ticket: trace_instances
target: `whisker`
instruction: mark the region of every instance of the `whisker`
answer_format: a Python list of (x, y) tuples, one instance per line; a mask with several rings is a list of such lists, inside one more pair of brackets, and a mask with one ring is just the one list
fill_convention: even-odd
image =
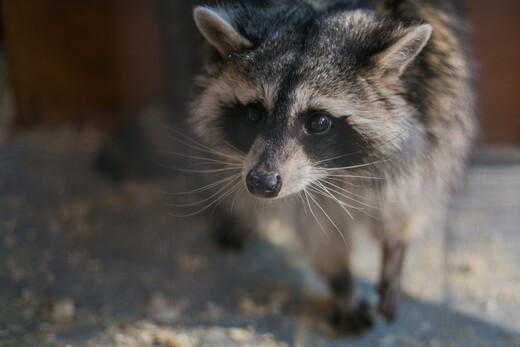
[(320, 168), (320, 170), (327, 171), (346, 170), (360, 168), (366, 167), (382, 163), (390, 161), (388, 160), (390, 159), (386, 159), (378, 161), (362, 164), (354, 165), (345, 167), (329, 168)]
[[(348, 199), (358, 203), (362, 205), (373, 209), (380, 210), (380, 208), (373, 206), (370, 205), (366, 203), (353, 198), (335, 190), (335, 189), (329, 187), (325, 188), (340, 195)], [(324, 181), (318, 183), (322, 185), (324, 188), (323, 183), (325, 183), (331, 185), (336, 188), (348, 194), (364, 199), (364, 197), (360, 195), (351, 192), (341, 187), (330, 182)]]
[(366, 179), (379, 180), (384, 180), (384, 178), (371, 176), (350, 175), (333, 174), (327, 174), (327, 177), (334, 177), (339, 178), (337, 177), (348, 178)]
[(156, 151), (156, 153), (163, 154), (168, 154), (175, 155), (181, 157), (198, 160), (203, 160), (214, 163), (218, 163), (227, 165), (230, 164), (239, 164), (239, 162), (235, 163), (231, 163), (213, 158), (201, 157), (202, 156), (190, 155), (173, 151)]
[[(226, 157), (231, 159), (236, 160), (240, 159), (239, 156), (225, 153), (218, 151), (215, 149), (201, 143), (186, 135), (181, 133), (174, 129), (165, 126), (165, 129), (170, 131), (167, 135), (176, 141), (194, 149), (207, 153), (218, 156)], [(187, 142), (174, 136), (173, 136), (171, 132), (175, 133), (175, 135), (180, 136), (186, 139), (191, 142)], [(229, 144), (228, 145), (242, 154), (245, 155), (245, 154)]]
[[(170, 213), (169, 215), (176, 217), (183, 218), (190, 217), (200, 213), (208, 209), (226, 197), (230, 194), (231, 188), (229, 191), (225, 193), (219, 198), (218, 198), (203, 208), (195, 212), (188, 214), (182, 215), (178, 215)], [(237, 185), (239, 184), (238, 182)]]
[[(177, 130), (163, 124), (162, 128), (165, 133), (171, 138), (178, 142), (188, 146), (195, 149), (200, 150), (205, 149), (209, 149), (207, 146), (182, 133), (178, 131)], [(174, 136), (179, 136), (185, 139), (186, 140), (183, 140)]]
[(240, 183), (240, 181), (239, 181), (223, 196), (222, 197), (213, 208), (209, 219), (211, 225), (212, 222), (214, 213), (219, 204), (224, 200), (224, 198), (230, 195), (239, 187)]
[[(341, 206), (347, 208), (353, 209), (362, 213), (368, 216), (377, 220), (381, 220), (382, 219), (368, 212), (363, 208), (354, 206), (346, 203), (335, 196), (331, 193), (329, 192), (326, 194), (318, 190), (316, 190), (317, 186), (313, 191), (321, 195), (332, 199)], [(354, 218), (348, 210), (347, 209), (347, 213), (353, 220)]]
[(213, 169), (201, 170), (183, 169), (185, 168), (170, 167), (171, 170), (187, 173), (199, 173), (203, 174), (214, 173), (218, 173), (232, 171), (237, 171), (240, 169), (233, 167), (227, 168)]
[[(185, 167), (181, 167), (180, 169), (185, 170), (195, 170), (199, 171), (212, 170), (218, 170), (225, 169), (241, 171), (242, 167), (239, 165), (228, 165), (217, 163), (212, 163), (200, 162), (198, 163), (192, 164)], [(172, 170), (174, 170), (180, 167), (174, 166), (172, 166)]]
[(362, 151), (357, 151), (359, 152), (345, 154), (337, 156), (330, 158), (328, 158), (311, 163), (314, 165), (322, 164), (322, 163), (334, 160), (345, 157), (351, 156), (357, 154), (358, 154)]
[(235, 203), (241, 194), (244, 192), (245, 188), (243, 185), (236, 193), (233, 199), (231, 204), (230, 211), (233, 212)]
[(348, 244), (343, 234), (339, 228), (337, 226), (326, 212), (321, 206), (315, 199), (311, 193), (309, 193), (310, 198), (311, 198), (318, 207), (325, 215), (328, 220), (329, 220), (338, 232), (344, 242), (346, 247), (348, 248)]
[(351, 214), (351, 212), (346, 208), (350, 208), (361, 212), (364, 212), (362, 208), (356, 207), (348, 204), (342, 201), (328, 193), (326, 193), (322, 191), (315, 188), (309, 188), (311, 191), (322, 196), (326, 198), (330, 198), (331, 199), (339, 205), (354, 221), (355, 219)]
[[(175, 140), (186, 145), (190, 146), (191, 148), (208, 150), (209, 151), (213, 153), (219, 153), (219, 152), (209, 146), (204, 144), (185, 134), (177, 130), (167, 126), (163, 126), (163, 129), (167, 131), (167, 135), (168, 135)], [(187, 141), (185, 141), (173, 136), (172, 133), (185, 139)], [(190, 142), (185, 142), (188, 141)]]
[(226, 142), (226, 145), (235, 150), (244, 156), (248, 155), (242, 151), (228, 142)]
[(306, 189), (303, 190), (307, 203), (307, 204), (312, 215), (320, 227), (328, 241), (331, 242), (330, 236), (328, 234), (323, 226), (319, 220), (316, 216), (311, 206), (309, 199), (309, 194)]
[(352, 208), (357, 210), (361, 209), (356, 207), (348, 204), (340, 200), (328, 191), (322, 191), (316, 188), (309, 188), (312, 190), (316, 193), (328, 198), (330, 198), (341, 206), (350, 217), (350, 218), (354, 220), (354, 218), (350, 211), (349, 212), (347, 208)]
[(171, 195), (189, 195), (199, 193), (210, 189), (223, 183), (233, 179), (236, 175), (233, 175), (207, 185), (190, 191), (180, 192), (165, 192), (163, 191), (164, 194)]
[(230, 163), (226, 163), (226, 164), (210, 162), (199, 161), (188, 166), (187, 169), (190, 169), (196, 167), (203, 166), (208, 165), (206, 166), (223, 165), (229, 167), (236, 167), (238, 168), (242, 166), (240, 164)]
[(328, 176), (324, 179), (329, 180), (331, 180), (337, 182), (338, 182), (349, 185), (350, 186), (358, 188), (364, 188), (368, 187), (372, 185), (371, 183), (368, 185), (362, 185), (353, 183), (343, 179), (337, 178), (333, 176)]
[(304, 208), (304, 212), (307, 213), (306, 209), (305, 202), (302, 195), (302, 191), (301, 191), (297, 193), (298, 196), (302, 202), (302, 204)]
[(216, 192), (209, 197), (202, 200), (194, 203), (184, 204), (167, 204), (168, 206), (175, 207), (186, 207), (195, 206), (205, 202), (212, 199), (213, 198), (218, 195), (230, 185), (234, 183), (234, 181), (239, 177), (233, 177), (235, 178), (222, 187)]

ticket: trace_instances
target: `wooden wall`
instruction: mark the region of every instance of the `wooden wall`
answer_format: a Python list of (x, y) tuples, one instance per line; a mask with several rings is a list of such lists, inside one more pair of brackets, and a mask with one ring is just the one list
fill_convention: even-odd
[[(197, 60), (193, 34), (177, 33), (177, 31), (194, 31), (191, 18), (192, 1), (170, 0), (2, 0), (6, 43), (11, 80), (19, 112), (18, 122), (25, 125), (56, 124), (71, 120), (76, 123), (110, 124), (124, 118), (128, 111), (150, 101), (157, 100), (169, 92), (186, 99), (193, 67), (185, 68), (190, 65), (190, 60)], [(467, 5), (474, 28), (474, 44), (479, 66), (479, 79), (478, 88), (483, 140), (492, 143), (503, 142), (520, 143), (520, 19), (520, 2), (516, 0), (466, 0)], [(161, 4), (167, 2), (186, 23), (178, 21), (170, 26), (164, 22)], [(168, 44), (173, 47), (165, 47), (164, 37), (174, 38)], [(177, 105), (181, 105), (186, 100), (178, 100)]]
[(163, 92), (164, 65), (159, 20), (159, 1), (155, 0), (4, 0), (2, 4), (4, 14), (5, 40), (8, 57), (9, 73), (18, 111), (18, 123), (25, 125), (51, 125), (65, 122), (104, 124), (111, 124), (124, 117), (129, 110), (143, 103), (159, 98)]
[(497, 143), (520, 143), (520, 4), (519, 0), (466, 0), (467, 6), (473, 24), (475, 53), (479, 64), (478, 73), (478, 88), (482, 133), (483, 138), (486, 142)]

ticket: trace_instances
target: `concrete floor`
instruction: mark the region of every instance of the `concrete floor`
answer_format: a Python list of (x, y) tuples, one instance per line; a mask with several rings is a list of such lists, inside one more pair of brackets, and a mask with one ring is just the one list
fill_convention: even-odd
[[(187, 188), (186, 177), (178, 176), (170, 180), (135, 181), (113, 184), (91, 169), (93, 159), (102, 137), (96, 133), (56, 132), (21, 133), (11, 144), (0, 143), (0, 346), (176, 346), (416, 346), (520, 346), (520, 149), (484, 149), (476, 155), (465, 187), (453, 201), (446, 224), (434, 225), (418, 238), (406, 265), (405, 296), (397, 323), (390, 326), (379, 320), (374, 330), (359, 338), (340, 338), (332, 336), (321, 322), (320, 299), (326, 298), (326, 289), (300, 255), (276, 238), (258, 240), (241, 253), (225, 254), (216, 249), (207, 233), (207, 216), (185, 219), (172, 218), (171, 197), (164, 192)], [(378, 255), (373, 245), (361, 235), (356, 241), (354, 265), (361, 293), (371, 295)]]

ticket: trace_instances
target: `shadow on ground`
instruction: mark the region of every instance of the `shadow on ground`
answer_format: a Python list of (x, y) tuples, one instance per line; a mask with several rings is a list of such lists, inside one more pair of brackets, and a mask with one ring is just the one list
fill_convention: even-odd
[[(94, 152), (70, 135), (55, 140), (54, 148), (46, 144), (49, 136), (39, 134), (0, 148), (0, 301), (0, 346), (314, 346), (520, 346), (520, 334), (487, 321), (454, 311), (447, 302), (433, 303), (410, 297), (404, 299), (398, 322), (390, 326), (379, 320), (374, 330), (360, 338), (340, 338), (331, 336), (322, 322), (324, 315), (319, 298), (326, 295), (323, 285), (312, 273), (303, 259), (293, 251), (259, 240), (240, 253), (226, 254), (216, 249), (207, 234), (207, 216), (191, 219), (172, 218), (164, 183), (127, 182), (115, 185), (88, 169)], [(372, 284), (365, 280), (359, 280), (361, 292), (370, 293)], [(96, 138), (86, 138), (80, 141), (96, 143)], [(183, 186), (180, 177), (171, 186)]]

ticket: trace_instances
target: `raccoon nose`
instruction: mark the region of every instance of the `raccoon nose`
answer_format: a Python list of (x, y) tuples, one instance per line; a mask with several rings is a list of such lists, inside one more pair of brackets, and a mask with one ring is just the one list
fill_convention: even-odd
[(266, 198), (272, 198), (276, 197), (279, 193), (281, 189), (282, 183), (281, 177), (278, 173), (274, 172), (265, 171), (260, 169), (254, 169), (249, 172), (246, 178), (246, 184), (248, 189), (251, 194), (261, 197)]

